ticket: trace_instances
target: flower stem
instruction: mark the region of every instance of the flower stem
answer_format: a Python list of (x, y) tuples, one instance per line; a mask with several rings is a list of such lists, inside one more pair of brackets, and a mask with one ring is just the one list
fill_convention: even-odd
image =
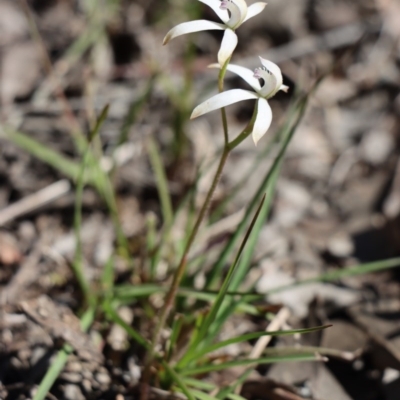
[(233, 150), (236, 147), (244, 140), (250, 135), (253, 130), (255, 121), (257, 116), (258, 104), (258, 102), (257, 102), (254, 109), (252, 117), (250, 121), (244, 130), (233, 140), (226, 145), (226, 146), (229, 150)]
[(160, 317), (154, 331), (151, 343), (151, 349), (147, 354), (143, 376), (142, 393), (141, 399), (146, 399), (148, 396), (147, 392), (150, 375), (150, 369), (155, 353), (155, 349), (160, 338), (162, 330), (172, 309), (180, 283), (184, 275), (186, 269), (188, 254), (197, 234), (209, 206), (213, 195), (222, 173), (225, 164), (231, 150), (227, 145), (225, 145), (219, 163), (218, 167), (213, 179), (212, 183), (205, 200), (199, 213), (194, 226), (187, 242), (179, 264), (174, 274), (172, 283), (166, 296), (164, 304), (162, 308)]
[[(172, 284), (166, 296), (159, 320), (154, 332), (152, 343), (154, 347), (159, 340), (162, 328), (163, 328), (172, 308), (180, 283), (184, 275), (187, 263), (187, 257), (208, 208), (217, 185), (222, 174), (223, 168), (230, 152), (235, 146), (229, 145), (228, 127), (225, 109), (221, 109), (225, 143), (225, 144), (218, 167), (211, 185), (191, 233), (187, 242), (182, 256), (180, 262), (174, 275)], [(219, 72), (218, 83), (218, 88), (221, 93), (223, 90), (225, 73), (230, 60), (229, 58)]]
[[(225, 108), (221, 108), (222, 126), (223, 124), (224, 139), (225, 145), (226, 147), (229, 141), (227, 120)], [(224, 88), (224, 79), (227, 67), (229, 63), (230, 59), (231, 58), (229, 58), (221, 70), (220, 70), (218, 78), (218, 88), (220, 93), (223, 92)]]
[(194, 226), (187, 242), (179, 264), (173, 278), (173, 281), (165, 299), (165, 300), (158, 323), (155, 330), (152, 343), (156, 346), (162, 329), (171, 310), (181, 281), (184, 275), (186, 268), (188, 254), (190, 250), (208, 208), (217, 185), (222, 174), (223, 169), (231, 149), (226, 146), (223, 150), (219, 164), (210, 188), (208, 192), (205, 200), (199, 213)]

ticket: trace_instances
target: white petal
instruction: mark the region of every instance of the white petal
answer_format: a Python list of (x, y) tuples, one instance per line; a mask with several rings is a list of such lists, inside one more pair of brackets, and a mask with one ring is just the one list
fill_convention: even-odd
[(277, 82), (277, 88), (281, 88), (280, 87), (282, 84), (283, 80), (281, 71), (278, 65), (268, 60), (264, 59), (261, 57), (259, 57), (263, 66), (267, 68), (275, 77)]
[[(260, 84), (258, 80), (259, 79), (254, 78), (254, 72), (251, 70), (247, 68), (232, 64), (228, 64), (227, 69), (227, 70), (236, 74), (239, 76), (249, 84), (255, 91), (259, 91), (261, 88)], [(215, 63), (213, 64), (208, 65), (208, 68), (221, 68), (219, 64)]]
[(213, 10), (221, 20), (225, 23), (229, 20), (229, 15), (227, 10), (221, 10), (220, 7), (221, 2), (218, 0), (198, 0), (201, 2), (207, 5), (211, 8), (213, 9)]
[(190, 118), (193, 119), (199, 116), (209, 112), (220, 108), (225, 107), (240, 101), (251, 99), (256, 99), (259, 97), (253, 92), (240, 89), (234, 89), (224, 92), (220, 93), (212, 97), (199, 105), (194, 109)]
[(267, 3), (262, 2), (258, 2), (251, 5), (248, 8), (246, 17), (243, 22), (244, 22), (253, 17), (257, 15), (262, 12), (267, 4)]
[(241, 17), (240, 18), (240, 24), (243, 23), (246, 17), (248, 10), (248, 8), (247, 4), (245, 0), (232, 0), (233, 3), (236, 4), (240, 12)]
[(272, 120), (272, 111), (267, 101), (267, 100), (259, 97), (258, 104), (257, 114), (252, 134), (253, 140), (256, 146), (258, 142), (262, 138), (269, 128), (271, 124)]
[(237, 45), (238, 41), (237, 35), (230, 29), (229, 28), (225, 30), (220, 49), (218, 53), (218, 61), (221, 67), (223, 67), (226, 62), (232, 55)]
[(181, 35), (200, 31), (211, 30), (221, 30), (225, 29), (225, 25), (206, 20), (196, 20), (194, 21), (186, 22), (178, 25), (173, 28), (168, 32), (163, 41), (163, 45), (167, 44), (171, 40), (176, 37)]

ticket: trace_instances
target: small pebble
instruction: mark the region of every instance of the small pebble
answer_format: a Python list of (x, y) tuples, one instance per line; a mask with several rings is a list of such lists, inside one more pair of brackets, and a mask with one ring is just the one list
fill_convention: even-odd
[(86, 379), (91, 380), (89, 381), (93, 380), (93, 375), (91, 371), (87, 369), (84, 369), (82, 373), (83, 377)]
[(87, 393), (90, 393), (92, 391), (92, 387), (91, 382), (89, 379), (83, 379), (82, 381), (82, 385), (84, 389)]
[(339, 235), (334, 235), (329, 241), (327, 246), (328, 250), (333, 256), (340, 257), (345, 257), (349, 256), (353, 253), (354, 249), (354, 245), (351, 239), (348, 235), (344, 234), (337, 234)]
[(10, 361), (10, 365), (15, 369), (23, 369), (23, 364), (20, 359), (19, 359), (16, 357), (11, 357)]
[(35, 347), (32, 352), (30, 359), (30, 365), (34, 366), (35, 365), (39, 362), (39, 360), (43, 358), (43, 357), (46, 353), (46, 349), (42, 347)]
[(67, 370), (70, 372), (81, 372), (82, 370), (82, 366), (81, 362), (77, 361), (73, 361), (73, 362), (68, 363)]
[(64, 398), (67, 400), (85, 400), (85, 398), (82, 393), (80, 389), (77, 385), (70, 384), (66, 384), (64, 388)]
[(98, 383), (100, 383), (100, 385), (108, 386), (111, 382), (111, 380), (110, 376), (106, 373), (102, 372), (99, 372), (95, 374), (95, 378)]
[(387, 159), (394, 148), (395, 144), (392, 135), (387, 131), (377, 131), (373, 130), (366, 134), (363, 139), (360, 146), (361, 152), (363, 159), (373, 165), (378, 165), (382, 164), (387, 161)]
[(81, 382), (82, 379), (82, 375), (78, 373), (72, 372), (64, 372), (61, 374), (61, 378), (68, 382), (72, 383), (76, 383)]

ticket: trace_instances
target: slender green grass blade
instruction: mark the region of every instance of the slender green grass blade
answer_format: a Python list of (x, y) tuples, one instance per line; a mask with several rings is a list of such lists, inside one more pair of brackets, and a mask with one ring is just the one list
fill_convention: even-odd
[(172, 367), (170, 367), (168, 363), (163, 361), (162, 364), (163, 366), (169, 374), (174, 381), (177, 386), (181, 389), (183, 393), (187, 396), (188, 400), (195, 400), (195, 398), (192, 393), (192, 392), (186, 385), (181, 375), (176, 372)]
[(81, 236), (82, 216), (82, 202), (84, 183), (84, 174), (88, 161), (88, 149), (82, 161), (82, 165), (77, 180), (77, 185), (75, 197), (74, 227), (75, 239), (76, 245), (74, 259), (72, 263), (72, 267), (81, 290), (84, 294), (85, 300), (88, 305), (93, 305), (95, 301), (94, 293), (90, 290), (90, 286), (85, 276), (83, 269), (83, 256)]
[[(189, 209), (188, 216), (188, 221), (192, 219), (192, 209), (194, 209), (194, 200), (198, 181), (202, 175), (200, 171), (196, 172), (196, 177), (195, 181), (187, 191), (187, 192), (177, 208), (173, 216), (173, 220), (170, 226), (164, 225), (162, 232), (161, 238), (154, 253), (151, 258), (151, 271), (154, 273), (161, 258), (169, 239), (171, 230), (174, 225), (174, 223), (181, 213), (188, 209)], [(184, 247), (184, 242), (174, 244), (181, 249), (175, 251), (175, 259), (179, 258), (179, 257), (183, 252)], [(176, 260), (171, 263), (176, 265)], [(184, 240), (185, 243), (188, 239), (187, 237)]]
[(208, 382), (203, 381), (205, 380), (200, 380), (193, 378), (186, 377), (182, 379), (184, 380), (184, 381), (187, 386), (192, 388), (199, 389), (207, 391), (213, 390), (217, 387), (215, 384)]
[(147, 147), (150, 161), (156, 178), (157, 188), (161, 204), (162, 213), (164, 220), (165, 226), (171, 226), (173, 219), (173, 211), (172, 204), (168, 187), (168, 182), (164, 168), (160, 152), (156, 143), (152, 137), (148, 137)]
[[(251, 215), (257, 204), (259, 204), (259, 200), (266, 191), (272, 175), (280, 161), (285, 153), (289, 140), (286, 144), (282, 146), (279, 153), (276, 157), (273, 164), (252, 199), (241, 222), (221, 253), (217, 263), (213, 267), (211, 272), (207, 278), (207, 288), (211, 288), (222, 274), (222, 272), (227, 260), (239, 239), (243, 234), (246, 226)], [(293, 107), (291, 118), (288, 118), (286, 123), (283, 129), (287, 132), (284, 135), (285, 137), (292, 136), (297, 127), (301, 120), (304, 113), (307, 102), (307, 98), (300, 98)], [(290, 135), (291, 131), (293, 134)]]
[(220, 291), (217, 296), (213, 305), (212, 306), (210, 311), (200, 329), (195, 341), (191, 345), (188, 350), (186, 354), (177, 365), (180, 367), (186, 363), (188, 359), (207, 334), (209, 328), (217, 315), (220, 308), (224, 300), (233, 276), (239, 261), (248, 239), (256, 222), (260, 212), (264, 203), (265, 197), (263, 197), (260, 204), (248, 229), (240, 247), (238, 251), (234, 261), (231, 266), (223, 283)]
[[(48, 370), (41, 382), (36, 393), (33, 398), (33, 400), (44, 400), (56, 380), (63, 369), (68, 359), (68, 356), (73, 352), (73, 348), (69, 344), (65, 344), (61, 350), (58, 353), (54, 361)], [(84, 314), (81, 319), (81, 329), (85, 332), (87, 331), (94, 320), (95, 312), (94, 308), (89, 308)]]
[(98, 135), (101, 127), (107, 116), (110, 105), (106, 105), (103, 109), (96, 121), (96, 122), (92, 130), (89, 134), (89, 142), (85, 151), (77, 179), (75, 202), (74, 223), (74, 229), (76, 242), (76, 246), (74, 258), (72, 266), (81, 289), (84, 295), (86, 303), (93, 306), (96, 301), (95, 294), (91, 291), (89, 283), (86, 278), (83, 269), (83, 254), (81, 237), (82, 217), (82, 204), (84, 184), (85, 184), (84, 177), (85, 172), (90, 160), (90, 149), (92, 142)]
[[(307, 96), (299, 107), (294, 123), (291, 124), (289, 129), (283, 134), (283, 142), (280, 151), (275, 160), (272, 166), (268, 172), (260, 189), (265, 187), (266, 193), (266, 200), (260, 212), (260, 216), (256, 222), (249, 238), (247, 246), (237, 267), (237, 271), (232, 279), (231, 288), (234, 292), (246, 276), (259, 235), (262, 227), (269, 214), (275, 190), (276, 184), (287, 148), (305, 112), (307, 104)], [(206, 341), (209, 344), (215, 337), (228, 317), (234, 312), (241, 300), (237, 300), (231, 299), (230, 303), (226, 302), (222, 305), (219, 311), (218, 317), (208, 333)]]
[[(115, 287), (114, 296), (116, 300), (127, 303), (133, 302), (135, 300), (140, 297), (146, 297), (156, 293), (165, 293), (168, 289), (167, 287), (153, 284), (143, 284), (138, 286), (126, 285), (120, 285)], [(189, 288), (180, 287), (178, 290), (177, 296), (182, 297), (186, 297), (208, 302), (213, 302), (216, 298), (218, 294), (217, 292), (204, 292)], [(256, 306), (245, 303), (238, 304), (238, 310), (245, 312), (251, 315), (261, 315)], [(255, 294), (249, 294), (253, 298), (258, 299), (263, 298), (263, 295)], [(236, 293), (231, 294), (236, 296)], [(227, 295), (232, 295), (228, 293)]]
[(204, 392), (198, 390), (192, 389), (191, 390), (191, 391), (193, 395), (196, 399), (203, 400), (217, 400), (216, 398)]
[(264, 149), (259, 154), (258, 152), (254, 161), (248, 169), (240, 181), (234, 185), (227, 196), (223, 200), (215, 209), (211, 214), (209, 218), (210, 223), (214, 223), (220, 219), (226, 207), (235, 197), (245, 185), (253, 174), (257, 171), (259, 164), (266, 159), (277, 144), (278, 140), (282, 133), (282, 130), (279, 130), (276, 134), (274, 138), (268, 142)]
[(111, 300), (113, 295), (114, 283), (114, 256), (111, 256), (107, 261), (105, 265), (104, 270), (101, 277), (103, 297), (108, 300)]
[(284, 336), (298, 334), (304, 334), (319, 331), (327, 328), (332, 325), (324, 325), (311, 328), (301, 329), (288, 330), (274, 331), (266, 331), (250, 333), (238, 336), (206, 347), (194, 353), (187, 361), (190, 361), (194, 359), (198, 359), (210, 353), (230, 345), (233, 344), (247, 341), (257, 339), (263, 336)]
[(33, 400), (44, 400), (56, 380), (63, 369), (68, 359), (68, 356), (73, 352), (73, 348), (68, 345), (64, 345), (62, 350), (60, 350), (50, 368), (41, 382), (36, 393), (33, 398)]
[(51, 149), (25, 134), (4, 126), (0, 126), (1, 132), (10, 141), (28, 153), (51, 166), (69, 178), (75, 180), (79, 173), (79, 164), (69, 159), (58, 152)]
[(145, 89), (141, 95), (130, 104), (129, 109), (124, 119), (118, 140), (117, 145), (118, 146), (124, 143), (128, 140), (129, 131), (137, 119), (140, 113), (143, 108), (148, 102), (151, 95), (153, 91), (156, 79), (156, 75), (153, 75), (149, 80)]
[(106, 104), (103, 108), (100, 114), (96, 120), (93, 129), (90, 131), (88, 141), (89, 139), (89, 144), (97, 137), (101, 128), (107, 117), (110, 108), (109, 104)]
[(176, 315), (173, 322), (171, 332), (168, 348), (167, 353), (167, 360), (171, 360), (170, 359), (174, 351), (179, 335), (181, 331), (184, 320), (184, 316), (182, 315)]
[(385, 260), (362, 264), (357, 266), (341, 269), (336, 271), (332, 271), (315, 277), (304, 280), (297, 281), (291, 284), (277, 287), (269, 290), (263, 295), (270, 294), (287, 290), (301, 285), (305, 285), (313, 283), (322, 282), (330, 282), (339, 280), (343, 278), (354, 276), (361, 275), (369, 273), (382, 271), (387, 269), (396, 268), (400, 267), (400, 257)]
[(113, 321), (125, 329), (129, 336), (137, 342), (147, 350), (151, 350), (151, 344), (144, 338), (135, 330), (124, 321), (113, 308), (109, 301), (105, 301), (103, 304), (103, 309), (107, 316)]
[[(254, 226), (254, 228), (249, 238), (248, 244), (238, 265), (236, 273), (232, 279), (231, 286), (231, 290), (237, 290), (240, 284), (246, 276), (259, 235), (259, 233), (269, 213), (275, 191), (276, 182), (279, 174), (281, 161), (271, 175), (271, 180), (268, 184), (266, 194), (266, 200), (261, 208), (259, 217)], [(206, 342), (210, 343), (220, 330), (222, 326), (229, 316), (235, 311), (240, 303), (244, 302), (244, 300), (231, 298), (229, 302), (225, 302), (221, 307), (217, 318), (215, 322), (208, 333)]]
[(237, 394), (233, 393), (229, 394), (227, 397), (231, 400), (248, 400), (243, 397)]
[(233, 367), (244, 366), (256, 365), (263, 364), (269, 364), (277, 362), (305, 361), (316, 360), (316, 361), (322, 359), (319, 355), (311, 353), (305, 352), (301, 353), (287, 355), (271, 357), (266, 357), (255, 359), (244, 359), (231, 361), (218, 364), (210, 364), (197, 367), (193, 368), (188, 368), (181, 371), (181, 376), (190, 376), (204, 374), (216, 371), (225, 370)]
[[(342, 278), (382, 271), (388, 269), (400, 267), (400, 257), (363, 264), (330, 272), (305, 280), (294, 282), (293, 284), (282, 286), (269, 290), (266, 294), (287, 290), (300, 285), (304, 285), (317, 282), (328, 282), (340, 280)], [(114, 295), (117, 300), (133, 300), (136, 298), (149, 296), (155, 293), (166, 292), (167, 288), (163, 286), (155, 284), (143, 284), (138, 286), (126, 285), (121, 285), (115, 286)], [(184, 296), (191, 297), (209, 302), (213, 302), (219, 293), (215, 291), (199, 291), (191, 288), (181, 287), (178, 292), (178, 296)], [(252, 292), (244, 292), (228, 291), (225, 295), (243, 297), (246, 301), (262, 300), (266, 295)], [(251, 307), (255, 311), (256, 308)]]
[(163, 286), (155, 284), (143, 284), (135, 286), (128, 284), (121, 285), (115, 286), (115, 290), (114, 293), (115, 299), (122, 300), (129, 299), (133, 300), (140, 297), (146, 297), (159, 292), (166, 292), (167, 288)]
[(336, 358), (343, 359), (348, 361), (352, 361), (356, 355), (350, 352), (330, 348), (313, 346), (286, 346), (284, 347), (280, 347), (268, 348), (264, 350), (263, 356), (268, 357), (274, 357), (292, 355), (306, 353), (313, 353), (314, 355), (318, 355), (319, 358), (326, 361), (323, 356), (331, 356)]

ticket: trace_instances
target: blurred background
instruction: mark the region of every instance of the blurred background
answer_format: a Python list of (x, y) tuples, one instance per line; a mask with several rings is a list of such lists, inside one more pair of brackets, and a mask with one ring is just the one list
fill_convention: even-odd
[[(122, 231), (134, 260), (142, 260), (148, 225), (161, 226), (163, 217), (153, 164), (148, 155), (148, 137), (154, 138), (166, 174), (173, 210), (177, 210), (196, 186), (192, 207), (198, 207), (206, 194), (216, 167), (213, 162), (223, 143), (223, 132), (218, 111), (192, 121), (188, 119), (195, 106), (216, 92), (217, 72), (206, 67), (215, 61), (222, 35), (219, 30), (181, 36), (162, 47), (163, 37), (175, 24), (195, 19), (218, 20), (211, 9), (196, 0), (0, 0), (0, 315), (9, 315), (0, 322), (0, 398), (30, 399), (32, 385), (39, 383), (47, 364), (42, 362), (51, 346), (32, 325), (23, 328), (10, 317), (21, 300), (34, 301), (44, 294), (76, 313), (82, 304), (70, 266), (75, 250), (73, 225), (75, 197), (73, 183), (80, 157), (80, 132), (89, 132), (105, 105), (111, 105), (95, 146), (103, 167), (111, 174)], [(252, 193), (256, 192), (275, 156), (274, 136), (289, 117), (290, 106), (297, 96), (307, 93), (319, 78), (321, 82), (309, 97), (308, 108), (287, 151), (268, 220), (263, 224), (242, 290), (253, 288), (259, 293), (356, 265), (400, 256), (400, 1), (392, 0), (269, 0), (264, 12), (243, 24), (237, 32), (240, 41), (231, 62), (253, 69), (260, 66), (258, 55), (279, 64), (290, 91), (272, 98), (273, 124), (256, 148), (250, 137), (231, 154), (213, 200), (210, 219), (192, 253), (208, 252), (200, 270), (194, 264), (190, 284), (200, 288), (216, 257), (216, 250), (236, 228)], [(268, 295), (268, 303), (291, 310), (285, 326), (311, 326), (329, 323), (334, 327), (306, 338), (305, 343), (342, 352), (327, 363), (291, 363), (260, 367), (241, 391), (245, 399), (396, 400), (400, 398), (400, 272), (394, 268), (383, 272), (344, 277), (334, 283), (319, 282)], [(113, 398), (133, 386), (140, 358), (133, 350), (124, 350), (112, 369), (106, 360), (94, 366), (64, 371), (54, 390), (59, 399)], [(110, 213), (91, 185), (84, 189), (81, 237), (87, 278), (95, 283), (118, 242)], [(253, 102), (243, 102), (227, 108), (230, 136), (235, 137), (252, 117)], [(128, 264), (121, 260), (115, 265), (117, 282), (139, 283), (149, 279), (146, 274), (130, 277)], [(237, 317), (226, 329), (242, 332), (264, 325), (261, 320)], [(185, 234), (187, 216), (176, 218), (172, 236), (178, 240)], [(227, 72), (225, 88), (249, 88), (237, 77)], [(155, 275), (158, 281), (165, 279), (169, 263), (166, 255)], [(273, 342), (279, 348), (295, 338)], [(235, 379), (226, 372), (221, 381)], [(85, 368), (92, 369), (89, 378), (83, 375)], [(113, 348), (113, 339), (107, 336), (108, 346)]]

